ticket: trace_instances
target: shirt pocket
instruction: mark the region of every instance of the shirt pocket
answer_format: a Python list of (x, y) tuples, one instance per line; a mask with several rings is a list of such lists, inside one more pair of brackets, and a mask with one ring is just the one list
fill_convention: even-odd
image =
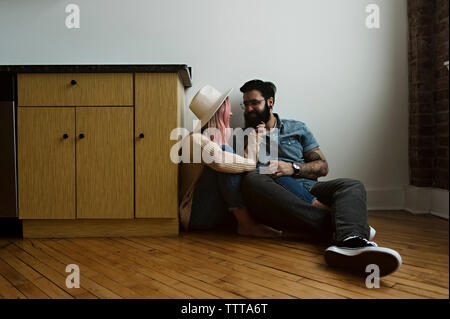
[(284, 158), (292, 160), (292, 161), (301, 162), (303, 161), (303, 149), (302, 145), (299, 140), (297, 136), (292, 136), (290, 137), (280, 138), (279, 153), (279, 158)]

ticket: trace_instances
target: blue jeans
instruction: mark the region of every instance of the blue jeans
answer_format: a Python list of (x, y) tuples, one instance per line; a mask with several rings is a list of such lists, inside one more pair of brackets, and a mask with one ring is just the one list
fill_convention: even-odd
[[(291, 176), (281, 176), (273, 180), (280, 185), (301, 199), (311, 205), (317, 198), (313, 195), (310, 192), (301, 182), (302, 179), (297, 179)], [(260, 163), (255, 171), (260, 175)]]
[(310, 204), (312, 204), (316, 199), (316, 197), (311, 194), (303, 185), (300, 181), (291, 176), (281, 176), (277, 178), (276, 177), (275, 181), (301, 199)]
[[(232, 217), (228, 210), (246, 207), (241, 190), (242, 176), (241, 174), (224, 173), (216, 171), (207, 166), (204, 166), (202, 173), (197, 183), (194, 191), (189, 228), (193, 230), (202, 230), (213, 229), (228, 223)], [(233, 153), (235, 153), (233, 149), (227, 145), (222, 145), (222, 150)]]

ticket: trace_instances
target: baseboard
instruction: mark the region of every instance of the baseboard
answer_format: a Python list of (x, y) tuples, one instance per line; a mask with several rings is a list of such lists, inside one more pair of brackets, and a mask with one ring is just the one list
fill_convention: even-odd
[(442, 218), (449, 219), (449, 192), (448, 190), (438, 189), (434, 189), (432, 190), (431, 199), (431, 206), (430, 213), (433, 215), (438, 216)]
[(123, 237), (128, 236), (132, 237), (151, 236), (159, 236), (178, 235), (179, 229), (178, 218), (172, 218), (170, 219), (150, 219), (96, 220), (80, 219), (72, 220), (22, 220), (23, 224), (23, 238), (56, 238), (91, 237)]
[(442, 218), (449, 219), (449, 190), (425, 187), (418, 187), (410, 185), (405, 187), (405, 210), (414, 214), (431, 214)]
[(430, 215), (431, 214), (435, 216), (440, 217), (444, 219), (449, 220), (449, 214), (448, 210), (447, 212), (442, 212), (430, 211)]
[(431, 214), (449, 220), (449, 191), (443, 189), (419, 187), (408, 185), (404, 187), (390, 188), (378, 188), (366, 189), (367, 195), (367, 206), (369, 211), (379, 211), (391, 210), (407, 211), (414, 214)]
[(414, 214), (429, 214), (431, 207), (431, 192), (432, 188), (418, 187), (410, 185), (405, 186), (405, 210)]

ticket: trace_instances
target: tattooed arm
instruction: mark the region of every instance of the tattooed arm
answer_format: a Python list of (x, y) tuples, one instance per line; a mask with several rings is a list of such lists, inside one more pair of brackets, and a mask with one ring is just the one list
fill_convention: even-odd
[(314, 180), (322, 176), (326, 176), (328, 173), (328, 165), (324, 155), (319, 148), (314, 148), (304, 154), (305, 163), (299, 163), (300, 167), (300, 172), (297, 176), (305, 178)]
[[(319, 177), (328, 175), (328, 165), (325, 158), (323, 154), (318, 147), (305, 153), (304, 156), (305, 163), (298, 163), (300, 166), (300, 173), (294, 176), (297, 177), (301, 177), (313, 180), (315, 180)], [(275, 160), (270, 160), (269, 168), (272, 168), (274, 173), (270, 176), (274, 178), (282, 176), (287, 176), (294, 175), (294, 171), (292, 163), (288, 162), (281, 161)]]

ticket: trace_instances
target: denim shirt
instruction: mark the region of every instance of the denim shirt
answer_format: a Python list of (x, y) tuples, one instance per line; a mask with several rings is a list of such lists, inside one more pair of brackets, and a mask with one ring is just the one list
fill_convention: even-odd
[[(299, 121), (279, 118), (278, 114), (273, 113), (277, 120), (276, 131), (273, 133), (278, 133), (278, 160), (288, 162), (299, 162), (303, 163), (305, 162), (303, 154), (315, 148), (319, 147), (319, 145), (312, 133), (308, 128), (305, 123)], [(317, 182), (317, 180), (312, 180), (304, 178), (295, 178), (309, 191)], [(268, 135), (265, 143), (270, 143), (269, 137)]]

